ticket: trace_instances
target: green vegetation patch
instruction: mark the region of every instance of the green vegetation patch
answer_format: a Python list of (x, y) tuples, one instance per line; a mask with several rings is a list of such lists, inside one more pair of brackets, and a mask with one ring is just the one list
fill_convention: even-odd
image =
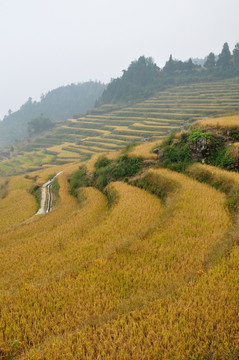
[(6, 197), (6, 196), (8, 192), (8, 190), (9, 180), (5, 180), (1, 182), (0, 183), (0, 200)]
[(41, 187), (36, 184), (34, 184), (34, 186), (33, 184), (29, 190), (29, 193), (35, 197), (38, 205), (39, 207), (41, 203)]
[(116, 190), (109, 187), (106, 187), (104, 191), (105, 196), (106, 195), (108, 202), (108, 208), (111, 209), (113, 205), (117, 203), (118, 198), (118, 194)]
[(182, 135), (180, 141), (176, 142), (173, 142), (174, 136), (175, 135), (170, 135), (162, 145), (162, 154), (161, 158), (163, 167), (165, 167), (171, 169), (175, 171), (185, 171), (186, 167), (192, 162), (192, 160), (189, 147), (189, 142), (188, 137), (190, 136), (186, 133)]
[(176, 182), (171, 179), (165, 177), (161, 175), (152, 173), (153, 172), (148, 172), (144, 177), (139, 179), (140, 180), (132, 181), (131, 184), (133, 185), (146, 190), (159, 197), (163, 202), (165, 201), (167, 196), (177, 190), (179, 186)]
[(59, 198), (59, 192), (60, 186), (58, 180), (58, 178), (54, 178), (56, 179), (52, 182), (52, 186), (53, 202), (53, 207), (56, 206), (57, 202)]
[(204, 138), (208, 141), (206, 142), (209, 143), (213, 136), (214, 135), (210, 132), (206, 132), (204, 129), (200, 128), (194, 128), (190, 133), (188, 137), (188, 140), (192, 142), (192, 143), (196, 143), (199, 138)]
[(238, 155), (232, 152), (232, 148), (231, 143), (234, 139), (231, 137), (218, 135), (215, 131), (215, 133), (209, 132), (204, 129), (196, 128), (182, 133), (178, 136), (172, 134), (164, 140), (161, 146), (161, 154), (160, 158), (162, 166), (179, 172), (184, 172), (188, 166), (195, 162), (200, 162), (216, 166), (230, 170), (239, 171), (239, 153)]
[(85, 168), (81, 167), (79, 167), (79, 170), (74, 173), (68, 181), (69, 181), (69, 188), (70, 194), (76, 197), (78, 197), (78, 192), (79, 188), (89, 186), (90, 182)]
[[(122, 180), (128, 182), (128, 178), (134, 175), (139, 172), (142, 168), (143, 162), (143, 158), (139, 157), (129, 157), (126, 155), (124, 155), (115, 160), (110, 160), (104, 156), (100, 156), (97, 160), (95, 164), (95, 170), (92, 177), (88, 175), (84, 167), (80, 167), (78, 171), (73, 174), (69, 179), (69, 187), (70, 194), (76, 197), (78, 196), (78, 191), (80, 187), (94, 186), (100, 190), (103, 191), (106, 186), (112, 181)], [(115, 201), (110, 199), (115, 197), (106, 191), (106, 194), (109, 200), (109, 205)]]
[(102, 164), (106, 163), (106, 165), (99, 167), (99, 163), (95, 166), (98, 166), (94, 172), (93, 179), (95, 186), (101, 190), (106, 186), (112, 181), (123, 180), (127, 181), (129, 176), (130, 177), (141, 171), (143, 162), (143, 158), (139, 157), (130, 157), (126, 155), (122, 155), (117, 160), (109, 162), (109, 163), (101, 157), (100, 163)]

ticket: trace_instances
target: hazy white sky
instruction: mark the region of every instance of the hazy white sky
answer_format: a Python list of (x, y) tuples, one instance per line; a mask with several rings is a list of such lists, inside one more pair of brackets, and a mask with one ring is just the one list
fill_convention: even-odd
[(205, 57), (211, 51), (217, 54), (221, 51), (224, 42), (228, 41), (231, 51), (239, 40), (239, 25), (238, 21), (239, 7), (239, 0), (95, 0), (0, 0), (0, 119), (7, 113), (8, 109), (17, 110), (30, 96), (37, 100), (41, 94), (62, 85), (90, 80), (99, 80), (107, 83), (111, 78), (120, 76), (122, 70), (127, 68), (130, 62), (142, 55), (151, 56), (159, 66), (163, 66), (171, 53), (174, 58), (185, 60), (191, 57)]

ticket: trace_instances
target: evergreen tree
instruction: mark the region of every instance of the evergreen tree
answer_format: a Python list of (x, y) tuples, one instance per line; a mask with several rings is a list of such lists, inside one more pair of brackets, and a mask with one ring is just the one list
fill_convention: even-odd
[(102, 96), (96, 104), (98, 106), (105, 103), (113, 103), (129, 101), (136, 99), (144, 98), (149, 96), (153, 94), (158, 87), (159, 80), (160, 76), (160, 70), (151, 57), (146, 58), (145, 56), (142, 56), (137, 59), (139, 60), (132, 61), (127, 70), (123, 70), (123, 75), (119, 78), (111, 80), (111, 82), (103, 93)]
[(163, 69), (167, 74), (172, 74), (174, 71), (175, 70), (174, 61), (172, 57), (172, 55), (170, 55), (169, 59), (166, 63)]
[(225, 44), (224, 42), (223, 48), (220, 54), (217, 62), (217, 66), (223, 71), (225, 71), (229, 69), (231, 65), (231, 63), (232, 55), (231, 55), (229, 47), (227, 41)]
[(239, 74), (239, 41), (235, 46), (234, 50), (233, 51), (233, 60), (234, 68), (237, 74), (238, 72)]
[(186, 64), (186, 70), (188, 71), (192, 71), (194, 67), (194, 65), (191, 58), (190, 58)]
[(214, 53), (210, 52), (210, 53), (207, 58), (206, 62), (204, 63), (204, 67), (208, 69), (207, 70), (211, 71), (215, 69), (216, 64), (215, 55)]
[(40, 115), (35, 117), (28, 122), (28, 129), (29, 135), (36, 135), (40, 133), (48, 130), (52, 128), (53, 126), (53, 124), (51, 120), (42, 114)]

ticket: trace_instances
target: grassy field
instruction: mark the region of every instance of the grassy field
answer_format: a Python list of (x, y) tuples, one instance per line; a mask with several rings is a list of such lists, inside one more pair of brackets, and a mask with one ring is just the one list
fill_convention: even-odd
[[(2, 358), (37, 359), (159, 359), (204, 359), (212, 352), (216, 359), (233, 359), (238, 343), (235, 336), (238, 326), (237, 280), (239, 271), (237, 261), (239, 252), (235, 244), (230, 250), (230, 256), (225, 257), (221, 247), (234, 225), (234, 220), (226, 206), (226, 195), (210, 186), (181, 174), (165, 169), (152, 169), (142, 175), (141, 182), (148, 173), (154, 186), (147, 191), (120, 181), (109, 184), (104, 194), (92, 187), (80, 189), (78, 200), (69, 194), (67, 178), (84, 163), (59, 166), (31, 173), (26, 177), (22, 176), (12, 177), (9, 184), (8, 203), (2, 202), (6, 208), (11, 209), (11, 195), (16, 191), (24, 195), (25, 202), (22, 207), (29, 210), (25, 193), (36, 180), (40, 185), (61, 169), (63, 173), (59, 176), (60, 198), (57, 207), (49, 214), (32, 218), (32, 213), (20, 212), (23, 219), (16, 214), (3, 230), (0, 243), (0, 272), (1, 276), (0, 299), (1, 306), (0, 325), (0, 353)], [(160, 187), (164, 178), (164, 183), (170, 182), (176, 185), (163, 201), (149, 192), (156, 186)], [(148, 158), (158, 142), (133, 147), (131, 152)], [(84, 165), (92, 172), (97, 155)], [(224, 170), (224, 177), (239, 177)], [(3, 224), (9, 213), (1, 211)], [(118, 152), (109, 154), (111, 159), (119, 157)]]
[(239, 115), (234, 116), (221, 117), (213, 118), (207, 118), (195, 124), (196, 125), (200, 125), (201, 127), (205, 127), (210, 128), (210, 127), (219, 129), (232, 128), (238, 129), (239, 127)]
[[(105, 106), (86, 115), (78, 128), (82, 118), (69, 120), (68, 129), (75, 129), (64, 141), (56, 137), (54, 142), (48, 137), (44, 149), (19, 154), (15, 159), (2, 162), (2, 175), (0, 184), (0, 360), (118, 359), (213, 360), (237, 360), (239, 355), (239, 240), (239, 174), (201, 163), (190, 164), (183, 174), (162, 167), (159, 156), (151, 151), (162, 146), (162, 130), (167, 123), (174, 129), (182, 114), (200, 118), (209, 109), (205, 119), (196, 126), (218, 130), (220, 134), (239, 128), (237, 115), (208, 119), (211, 110), (220, 114), (227, 108), (236, 108), (238, 82), (228, 81), (177, 88), (160, 94), (139, 104), (124, 107)], [(35, 216), (39, 206), (31, 190), (43, 184), (60, 171), (58, 199), (51, 213)], [(80, 186), (73, 197), (69, 191), (76, 172), (84, 175), (88, 182)], [(155, 131), (154, 141), (133, 144), (140, 131), (144, 135)], [(24, 169), (27, 174), (7, 176), (9, 170)], [(94, 135), (85, 137), (77, 133), (82, 129), (94, 131)], [(110, 180), (104, 187), (98, 180), (103, 173)], [(238, 153), (237, 135), (229, 147)], [(130, 175), (129, 164), (137, 164), (138, 170)], [(175, 117), (169, 120), (161, 115), (167, 111)], [(175, 145), (184, 136), (185, 132), (174, 137)], [(152, 108), (152, 112), (146, 121), (144, 114)], [(123, 149), (128, 139), (132, 139), (131, 144)], [(93, 130), (99, 120), (100, 127), (97, 131)]]

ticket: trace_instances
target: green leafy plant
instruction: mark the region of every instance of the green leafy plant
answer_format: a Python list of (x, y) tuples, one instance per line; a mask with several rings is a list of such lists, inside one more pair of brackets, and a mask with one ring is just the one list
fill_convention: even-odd
[(78, 195), (78, 189), (81, 187), (85, 187), (89, 186), (89, 180), (86, 171), (86, 169), (82, 167), (80, 167), (78, 171), (73, 174), (69, 180), (69, 184), (70, 188), (69, 190), (71, 195), (75, 196), (76, 198)]
[(33, 184), (29, 190), (29, 193), (35, 197), (38, 204), (40, 207), (41, 199), (41, 187), (39, 185), (35, 184), (34, 185)]
[(93, 179), (95, 186), (101, 190), (111, 182), (111, 181), (122, 180), (129, 177), (134, 175), (141, 170), (143, 161), (142, 157), (130, 157), (126, 155), (123, 155), (116, 160), (111, 162), (107, 165), (102, 167), (97, 168), (94, 173), (94, 179)]
[(94, 169), (99, 169), (108, 165), (111, 163), (111, 159), (110, 161), (106, 156), (102, 155), (98, 157), (97, 162), (96, 160), (94, 167), (96, 168)]
[(165, 146), (162, 151), (163, 151), (162, 165), (165, 167), (169, 168), (176, 171), (184, 171), (188, 165), (192, 162), (191, 156), (189, 148), (188, 137), (188, 135), (185, 135), (179, 142), (170, 144)]
[(197, 139), (200, 138), (206, 138), (208, 143), (213, 136), (214, 135), (210, 132), (206, 132), (204, 129), (198, 128), (194, 128), (190, 133), (188, 139), (191, 142), (196, 143)]
[(149, 172), (142, 178), (136, 181), (130, 183), (133, 185), (137, 186), (146, 190), (156, 195), (163, 201), (165, 201), (166, 197), (171, 193), (175, 191), (178, 187), (178, 183), (161, 175), (156, 174)]

